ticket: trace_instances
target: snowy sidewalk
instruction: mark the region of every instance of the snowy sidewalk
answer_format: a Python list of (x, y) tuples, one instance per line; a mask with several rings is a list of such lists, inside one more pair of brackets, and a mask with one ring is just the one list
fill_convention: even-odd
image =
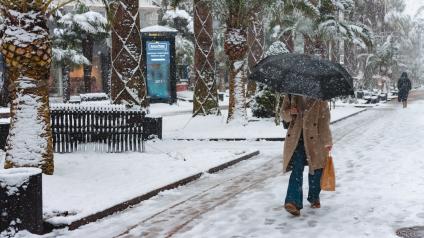
[[(167, 139), (190, 140), (194, 139), (199, 140), (209, 140), (236, 139), (240, 140), (275, 139), (281, 139), (285, 136), (286, 132), (282, 125), (276, 126), (273, 118), (260, 119), (249, 116), (249, 123), (245, 126), (238, 124), (227, 124), (226, 121), (228, 111), (223, 110), (221, 116), (216, 116), (198, 117), (192, 118), (190, 114), (167, 116), (163, 116), (163, 138)], [(331, 113), (332, 121), (337, 121), (341, 119), (365, 110), (364, 108), (359, 108), (351, 106), (340, 106), (332, 110)]]
[[(424, 168), (422, 138), (424, 138), (424, 93), (420, 91), (421, 95), (411, 95), (411, 99), (421, 99), (410, 104), (408, 109), (402, 110), (398, 104), (390, 104), (367, 111), (349, 119), (340, 122), (332, 126), (335, 143), (334, 154), (337, 177), (337, 192), (323, 192), (321, 199), (323, 207), (317, 210), (309, 208), (306, 201), (301, 217), (296, 218), (286, 213), (282, 207), (289, 176), (281, 173), (281, 142), (208, 142), (208, 144), (225, 144), (232, 147), (246, 144), (261, 149), (261, 155), (255, 158), (222, 172), (217, 176), (207, 176), (194, 183), (162, 194), (132, 209), (70, 232), (63, 230), (45, 237), (84, 237), (88, 235), (92, 238), (103, 237), (192, 237), (213, 238), (218, 237), (321, 238), (396, 237), (395, 232), (398, 228), (424, 224), (424, 208), (422, 204), (424, 193), (424, 183), (421, 175)], [(183, 142), (186, 146), (194, 142)], [(308, 175), (305, 171), (305, 182)]]
[[(349, 120), (336, 124), (333, 128), (335, 141), (334, 156), (337, 175), (337, 192), (323, 192), (321, 199), (323, 207), (317, 210), (309, 208), (306, 201), (301, 217), (296, 218), (286, 213), (282, 208), (283, 200), (289, 176), (275, 173), (279, 170), (266, 172), (275, 176), (259, 181), (221, 205), (199, 215), (176, 231), (165, 228), (156, 234), (164, 235), (174, 231), (173, 237), (195, 237), (212, 238), (217, 236), (224, 237), (265, 237), (278, 237), (321, 238), (396, 237), (395, 232), (398, 228), (424, 224), (424, 207), (422, 202), (424, 195), (424, 182), (422, 174), (424, 163), (422, 156), (424, 152), (423, 142), (424, 134), (424, 97), (421, 91), (420, 101), (412, 102), (404, 111), (397, 103), (371, 110)], [(153, 230), (147, 226), (139, 225), (121, 237), (137, 237), (146, 229)], [(251, 175), (252, 179), (262, 176), (259, 172), (257, 176)], [(174, 220), (176, 227), (182, 223)], [(304, 181), (308, 181), (305, 173)]]
[[(117, 205), (189, 177), (197, 175), (214, 167), (219, 166), (251, 153), (257, 148), (263, 144), (214, 142), (203, 142), (199, 141), (187, 142), (175, 141), (173, 137), (179, 132), (191, 138), (206, 134), (210, 138), (222, 133), (224, 137), (243, 136), (247, 138), (268, 137), (281, 137), (286, 133), (282, 126), (277, 127), (271, 119), (251, 122), (245, 127), (232, 125), (227, 127), (224, 119), (225, 115), (218, 117), (194, 118), (188, 125), (184, 120), (192, 118), (190, 114), (164, 117), (164, 141), (147, 142), (147, 153), (142, 154), (138, 153), (111, 154), (91, 153), (55, 154), (55, 176), (43, 176), (44, 214), (45, 218), (49, 223), (57, 225), (72, 223), (86, 217), (109, 209)], [(352, 107), (339, 107), (332, 111), (333, 122), (365, 110)], [(183, 131), (175, 128), (182, 124), (186, 125)]]

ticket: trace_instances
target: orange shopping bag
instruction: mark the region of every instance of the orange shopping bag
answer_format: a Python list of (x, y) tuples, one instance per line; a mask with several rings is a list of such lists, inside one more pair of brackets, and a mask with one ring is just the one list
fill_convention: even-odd
[(325, 191), (335, 191), (335, 173), (333, 161), (331, 154), (329, 154), (327, 158), (326, 164), (323, 170), (321, 181), (321, 189)]

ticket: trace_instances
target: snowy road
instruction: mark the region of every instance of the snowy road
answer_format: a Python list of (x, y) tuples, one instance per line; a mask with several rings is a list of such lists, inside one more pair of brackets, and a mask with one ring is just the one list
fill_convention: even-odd
[(261, 156), (239, 164), (216, 175), (209, 175), (189, 185), (162, 194), (131, 209), (74, 231), (57, 231), (47, 236), (62, 237), (181, 237), (187, 238), (244, 237), (338, 237), (396, 237), (393, 232), (400, 227), (424, 224), (424, 158), (424, 91), (415, 91), (411, 97), (412, 101), (408, 109), (402, 110), (399, 104), (386, 104), (336, 124), (332, 127), (335, 140), (334, 155), (337, 177), (337, 192), (323, 192), (321, 198), (323, 207), (317, 211), (305, 206), (300, 217), (293, 217), (287, 214), (282, 207), (289, 175), (281, 173), (281, 159), (282, 147), (281, 142), (225, 142), (222, 146), (235, 147), (248, 144), (261, 150)]

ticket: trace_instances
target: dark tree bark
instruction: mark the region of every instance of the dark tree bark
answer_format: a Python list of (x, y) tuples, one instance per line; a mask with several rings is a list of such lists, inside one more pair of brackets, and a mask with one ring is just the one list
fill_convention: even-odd
[(68, 65), (64, 65), (62, 68), (63, 86), (63, 100), (65, 103), (69, 101), (70, 99), (70, 79), (69, 75), (70, 71), (70, 66)]
[(103, 87), (103, 91), (110, 96), (110, 87), (111, 65), (111, 61), (110, 54), (108, 53), (102, 53), (101, 55), (101, 59), (102, 77), (103, 81), (102, 82)]
[(82, 44), (83, 48), (83, 54), (85, 58), (87, 58), (90, 63), (89, 65), (83, 65), (83, 74), (84, 88), (84, 92), (87, 93), (91, 93), (91, 81), (92, 75), (91, 77), (92, 69), (93, 51), (94, 41), (91, 36), (87, 35), (83, 40)]
[(111, 96), (113, 103), (132, 104), (146, 106), (146, 88), (144, 72), (142, 61), (140, 25), (139, 6), (137, 0), (120, 0), (119, 4), (115, 4), (110, 7), (112, 11), (112, 50), (111, 48), (112, 62), (111, 89)]
[[(247, 37), (248, 51), (248, 75), (255, 65), (263, 58), (265, 43), (265, 38), (264, 25), (262, 17), (262, 12), (257, 12), (252, 15), (250, 23), (248, 29)], [(248, 98), (255, 94), (256, 90), (256, 85), (255, 81), (249, 80), (247, 87), (247, 96)]]
[(193, 103), (193, 116), (200, 115), (219, 114), (218, 95), (218, 90), (215, 78), (215, 54), (213, 42), (213, 20), (210, 7), (208, 1), (204, 0), (194, 0), (194, 24), (195, 46), (194, 70), (195, 72), (195, 89)]

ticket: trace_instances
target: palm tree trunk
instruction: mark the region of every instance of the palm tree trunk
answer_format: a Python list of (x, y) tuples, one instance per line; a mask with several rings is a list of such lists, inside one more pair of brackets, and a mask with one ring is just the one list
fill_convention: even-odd
[[(248, 75), (255, 65), (263, 58), (265, 43), (265, 39), (264, 24), (262, 16), (262, 12), (258, 12), (253, 14), (248, 29), (247, 37), (248, 51)], [(247, 98), (249, 98), (256, 93), (256, 85), (255, 81), (249, 80), (247, 87)]]
[(246, 60), (247, 48), (246, 30), (239, 27), (237, 25), (233, 27), (232, 23), (237, 22), (236, 16), (232, 15), (227, 22), (227, 29), (225, 36), (224, 50), (229, 59), (230, 64), (229, 83), (230, 96), (229, 103), (229, 108), (227, 122), (237, 121), (242, 124), (247, 124), (246, 99), (245, 89), (246, 81), (246, 70), (247, 64)]
[(304, 35), (304, 54), (309, 54), (311, 55), (315, 53), (315, 50), (314, 43), (310, 36), (306, 35)]
[(204, 0), (194, 0), (194, 25), (195, 47), (195, 56), (194, 60), (195, 74), (195, 89), (193, 102), (193, 116), (202, 115), (219, 114), (218, 95), (218, 90), (215, 78), (215, 59), (214, 54), (215, 54), (213, 42), (213, 19), (208, 1)]
[(51, 42), (49, 38), (49, 33), (47, 25), (47, 19), (41, 10), (41, 7), (37, 8), (33, 2), (30, 6), (25, 5), (21, 10), (19, 7), (13, 9), (3, 9), (6, 19), (7, 30), (4, 35), (1, 47), (2, 52), (6, 57), (6, 61), (10, 78), (15, 89), (15, 93), (11, 108), (11, 125), (7, 145), (5, 164), (5, 168), (20, 167), (38, 167), (42, 169), (45, 174), (53, 174), (54, 169), (53, 158), (53, 145), (50, 118), (48, 92), (48, 82), (51, 60)]
[(11, 95), (9, 87), (10, 87), (11, 81), (9, 76), (8, 75), (7, 71), (5, 70), (3, 77), (4, 77), (3, 85), (1, 89), (1, 99), (0, 106), (5, 107), (11, 102)]
[(111, 69), (110, 71), (111, 65), (111, 58), (109, 53), (102, 53), (101, 56), (102, 79), (103, 91), (104, 92), (110, 96), (110, 85)]
[(93, 48), (94, 42), (91, 36), (87, 35), (83, 40), (83, 51), (82, 51), (85, 58), (87, 58), (90, 63), (91, 64), (85, 65), (84, 63), (83, 68), (84, 92), (87, 93), (91, 93), (91, 78), (92, 68), (93, 52)]
[(294, 51), (294, 38), (292, 33), (288, 31), (289, 32), (285, 32), (281, 37), (281, 40), (286, 46), (289, 52), (293, 53)]
[(345, 41), (344, 44), (344, 56), (345, 60), (344, 64), (345, 64), (347, 69), (349, 73), (354, 74), (356, 74), (357, 68), (357, 60), (355, 54), (355, 47), (352, 43)]
[(70, 99), (70, 79), (69, 75), (70, 71), (70, 66), (68, 65), (64, 65), (62, 68), (63, 86), (63, 100), (65, 103), (69, 101)]
[(111, 51), (112, 61), (111, 90), (111, 95), (113, 103), (131, 104), (147, 106), (146, 95), (146, 88), (144, 72), (142, 61), (140, 25), (139, 8), (139, 0), (122, 0), (117, 4), (113, 4), (109, 7), (112, 11), (112, 22), (111, 26), (112, 36), (112, 47)]

